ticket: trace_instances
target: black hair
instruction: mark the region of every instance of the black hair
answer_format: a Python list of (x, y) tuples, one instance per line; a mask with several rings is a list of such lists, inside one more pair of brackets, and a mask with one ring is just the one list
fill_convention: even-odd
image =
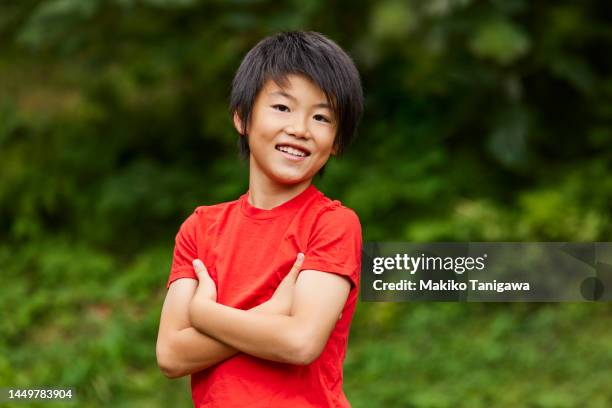
[(247, 53), (237, 71), (232, 83), (230, 102), (230, 115), (237, 113), (242, 123), (242, 128), (238, 143), (241, 157), (248, 158), (250, 153), (247, 137), (247, 129), (255, 99), (267, 80), (272, 80), (281, 86), (286, 86), (288, 74), (300, 74), (310, 79), (323, 91), (337, 119), (336, 137), (333, 143), (339, 156), (353, 139), (363, 111), (363, 94), (359, 74), (352, 60), (343, 49), (331, 40), (318, 32), (306, 31), (289, 31), (264, 38)]

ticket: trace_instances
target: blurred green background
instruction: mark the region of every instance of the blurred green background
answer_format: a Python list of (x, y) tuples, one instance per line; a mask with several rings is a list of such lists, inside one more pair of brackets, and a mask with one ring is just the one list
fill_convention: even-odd
[[(235, 199), (247, 189), (246, 164), (237, 158), (236, 137), (227, 108), (231, 79), (245, 53), (260, 39), (281, 29), (311, 29), (325, 33), (352, 54), (362, 76), (367, 106), (358, 138), (341, 159), (332, 161), (316, 184), (325, 194), (343, 201), (360, 215), (366, 241), (610, 241), (612, 230), (612, 4), (607, 1), (528, 1), (512, 0), (346, 1), (44, 0), (0, 2), (0, 296), (0, 386), (25, 387), (48, 385), (76, 387), (80, 406), (150, 407), (191, 406), (188, 379), (168, 380), (157, 370), (154, 342), (178, 225), (198, 206)], [(357, 309), (345, 366), (345, 391), (354, 407), (612, 407), (612, 308), (610, 304), (360, 304)]]

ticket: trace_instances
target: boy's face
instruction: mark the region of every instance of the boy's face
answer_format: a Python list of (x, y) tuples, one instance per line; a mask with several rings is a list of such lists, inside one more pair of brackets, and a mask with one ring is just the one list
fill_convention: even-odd
[[(273, 183), (289, 185), (310, 181), (326, 162), (331, 154), (335, 154), (334, 142), (337, 126), (333, 111), (327, 102), (324, 92), (307, 78), (297, 75), (287, 75), (287, 87), (282, 88), (270, 79), (266, 82), (256, 97), (248, 130), (248, 140), (250, 151), (250, 171), (259, 172)], [(241, 132), (241, 121), (235, 113), (234, 123), (238, 131)]]

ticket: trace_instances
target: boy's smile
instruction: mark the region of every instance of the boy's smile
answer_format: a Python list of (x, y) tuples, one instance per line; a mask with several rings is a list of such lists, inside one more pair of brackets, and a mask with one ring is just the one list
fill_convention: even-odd
[[(262, 187), (276, 189), (299, 189), (307, 187), (314, 176), (335, 152), (334, 143), (337, 128), (335, 115), (327, 100), (324, 92), (313, 82), (301, 75), (290, 74), (286, 77), (287, 83), (283, 87), (271, 80), (267, 81), (258, 94), (253, 106), (251, 119), (248, 128), (248, 140), (250, 152), (250, 179)], [(237, 115), (233, 115), (235, 126), (240, 132), (241, 122)]]
[(297, 161), (302, 160), (306, 157), (310, 155), (310, 152), (306, 149), (300, 146), (288, 144), (282, 145), (278, 144), (275, 149), (287, 154), (284, 155), (290, 160), (295, 160)]

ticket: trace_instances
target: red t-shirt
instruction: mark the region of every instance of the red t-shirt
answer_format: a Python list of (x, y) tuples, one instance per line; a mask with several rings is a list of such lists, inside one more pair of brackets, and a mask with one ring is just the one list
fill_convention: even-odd
[(299, 251), (306, 255), (301, 270), (312, 269), (346, 276), (351, 283), (348, 299), (321, 355), (309, 365), (301, 366), (264, 360), (244, 353), (240, 353), (220, 363), (192, 375), (191, 382), (193, 400), (196, 407), (244, 408), (271, 407), (351, 407), (342, 390), (342, 364), (345, 357), (350, 325), (357, 300), (361, 255), (361, 228), (357, 215), (338, 201), (332, 201), (311, 185), (302, 193), (281, 205), (270, 210), (257, 209), (248, 202), (248, 192), (237, 200), (212, 206), (201, 206), (183, 223), (177, 235), (172, 266), (167, 285), (179, 278), (196, 278), (191, 262), (195, 257), (203, 260), (210, 275), (217, 285), (217, 302), (245, 311), (269, 299), (291, 268)]

